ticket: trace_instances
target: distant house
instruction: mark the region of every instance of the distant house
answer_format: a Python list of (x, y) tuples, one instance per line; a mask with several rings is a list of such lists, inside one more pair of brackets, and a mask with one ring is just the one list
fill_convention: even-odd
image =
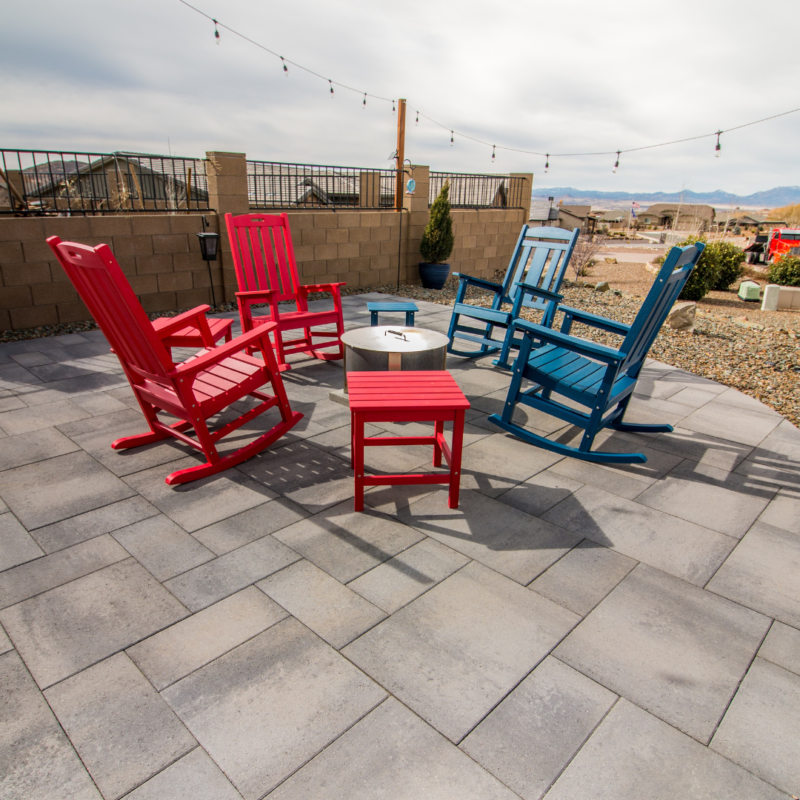
[[(767, 218), (767, 215), (750, 212), (732, 212), (729, 220), (726, 226), (730, 229), (737, 227), (750, 231), (756, 230), (761, 227), (766, 230), (778, 227), (787, 227), (787, 222), (784, 220), (772, 220)], [(721, 229), (726, 225), (727, 215), (728, 211), (719, 211), (717, 214), (717, 223)]]
[(627, 228), (632, 221), (637, 221), (634, 219), (632, 220), (630, 212), (625, 210), (612, 210), (598, 215), (598, 223), (612, 229), (618, 229)]
[(638, 214), (638, 221), (643, 225), (656, 227), (675, 228), (681, 230), (709, 231), (715, 220), (715, 211), (713, 207), (706, 205), (682, 204), (671, 204), (661, 203), (652, 205), (644, 212)]
[(559, 217), (558, 209), (552, 206), (552, 198), (549, 200), (532, 200), (528, 224), (533, 227), (555, 227)]
[(557, 227), (572, 230), (576, 227), (580, 228), (581, 233), (594, 233), (597, 221), (597, 217), (591, 213), (591, 206), (563, 205), (558, 206), (558, 216)]

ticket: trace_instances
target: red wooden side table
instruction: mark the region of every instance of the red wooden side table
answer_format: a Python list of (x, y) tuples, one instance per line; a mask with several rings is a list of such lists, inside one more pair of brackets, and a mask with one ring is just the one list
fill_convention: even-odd
[[(449, 484), (448, 507), (458, 508), (464, 421), (465, 412), (470, 406), (450, 372), (441, 371), (348, 372), (348, 394), (351, 413), (352, 464), (355, 475), (355, 511), (362, 511), (364, 506), (364, 487), (374, 485)], [(370, 476), (364, 473), (364, 446), (434, 445), (433, 467), (441, 467), (443, 454), (450, 469), (448, 473)], [(364, 425), (369, 422), (401, 422), (406, 421), (431, 421), (435, 423), (434, 435), (415, 437), (364, 437)], [(452, 449), (447, 443), (444, 436), (444, 421), (453, 421)]]

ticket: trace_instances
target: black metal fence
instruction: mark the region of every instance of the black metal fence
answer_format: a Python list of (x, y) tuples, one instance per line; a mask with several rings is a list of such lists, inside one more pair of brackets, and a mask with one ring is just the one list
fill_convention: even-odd
[(0, 154), (0, 214), (45, 215), (99, 215), (111, 213), (162, 212), (174, 213), (209, 209), (205, 160), (167, 156), (120, 152), (108, 153), (63, 152), (1, 149)]
[(395, 206), (396, 171), (392, 170), (334, 166), (295, 164), (247, 160), (248, 191), (250, 207), (261, 209), (280, 208), (377, 209), (389, 209)]
[[(437, 172), (430, 171), (429, 206), (432, 205), (445, 183), (449, 181), (450, 187), (449, 197), (451, 206), (455, 208), (525, 208), (525, 178), (502, 175), (486, 175)], [(530, 205), (530, 196), (526, 200)]]

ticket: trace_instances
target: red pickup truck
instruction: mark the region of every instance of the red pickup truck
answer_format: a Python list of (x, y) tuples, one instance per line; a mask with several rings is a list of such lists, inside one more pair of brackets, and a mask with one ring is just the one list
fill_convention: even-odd
[(794, 254), (800, 251), (800, 229), (775, 228), (767, 235), (757, 235), (754, 243), (745, 249), (747, 263), (771, 263), (782, 256), (788, 253)]

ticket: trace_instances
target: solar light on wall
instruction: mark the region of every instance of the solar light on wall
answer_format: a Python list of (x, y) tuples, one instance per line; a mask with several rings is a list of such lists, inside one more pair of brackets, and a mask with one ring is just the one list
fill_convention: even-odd
[(202, 215), (203, 232), (196, 234), (199, 240), (202, 259), (209, 263), (207, 263), (211, 285), (212, 302), (215, 307), (216, 305), (212, 274), (211, 273), (210, 262), (217, 260), (219, 239), (219, 234), (215, 232), (206, 232), (207, 221), (205, 215)]

